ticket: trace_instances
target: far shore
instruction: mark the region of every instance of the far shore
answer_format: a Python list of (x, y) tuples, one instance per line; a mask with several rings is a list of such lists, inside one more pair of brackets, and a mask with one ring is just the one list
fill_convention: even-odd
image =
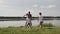
[[(14, 21), (25, 20), (26, 17), (0, 17), (0, 21)], [(56, 17), (50, 16), (45, 16), (44, 15), (43, 20), (60, 20), (60, 17)], [(32, 20), (37, 20), (39, 18), (37, 17), (32, 17)]]

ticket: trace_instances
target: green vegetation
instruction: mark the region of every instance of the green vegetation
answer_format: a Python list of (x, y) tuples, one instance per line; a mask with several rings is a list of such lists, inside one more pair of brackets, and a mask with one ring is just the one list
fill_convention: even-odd
[(38, 26), (32, 26), (32, 28), (27, 28), (23, 26), (19, 27), (12, 27), (4, 28), (0, 28), (0, 34), (60, 34), (60, 27), (53, 26), (52, 24), (44, 24), (42, 29)]

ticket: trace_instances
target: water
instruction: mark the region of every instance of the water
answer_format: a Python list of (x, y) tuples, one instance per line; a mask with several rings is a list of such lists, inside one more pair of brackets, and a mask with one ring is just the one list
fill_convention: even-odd
[[(14, 27), (25, 26), (25, 22), (27, 21), (0, 21), (0, 27), (7, 27), (11, 26)], [(60, 26), (60, 20), (45, 20), (44, 23), (51, 23), (56, 26)], [(37, 20), (33, 20), (32, 23), (33, 26), (37, 26), (39, 23)]]

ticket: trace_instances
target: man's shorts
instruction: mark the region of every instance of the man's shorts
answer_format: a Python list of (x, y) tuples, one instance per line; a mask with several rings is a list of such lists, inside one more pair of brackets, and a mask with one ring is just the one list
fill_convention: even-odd
[(30, 23), (26, 24), (28, 25), (32, 24)]

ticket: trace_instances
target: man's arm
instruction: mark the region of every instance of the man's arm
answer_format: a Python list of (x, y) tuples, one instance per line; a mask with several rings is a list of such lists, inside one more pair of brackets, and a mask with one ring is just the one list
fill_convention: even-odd
[(22, 16), (25, 17), (25, 16), (26, 15)]
[(31, 15), (31, 21), (32, 19), (32, 13)]
[(27, 15), (25, 14), (23, 17), (25, 17)]

